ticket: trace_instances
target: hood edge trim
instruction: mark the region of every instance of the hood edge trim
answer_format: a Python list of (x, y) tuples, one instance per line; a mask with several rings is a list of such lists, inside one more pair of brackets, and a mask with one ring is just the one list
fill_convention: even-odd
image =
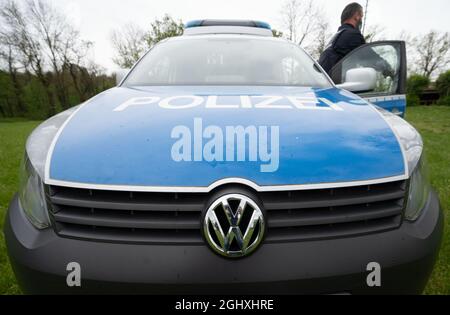
[(50, 185), (74, 188), (98, 190), (119, 191), (146, 192), (160, 192), (183, 193), (208, 193), (221, 186), (228, 184), (240, 184), (248, 186), (259, 192), (286, 191), (315, 190), (319, 189), (340, 188), (362, 186), (380, 184), (398, 181), (407, 180), (409, 176), (403, 175), (395, 176), (369, 180), (361, 181), (340, 182), (312, 184), (288, 185), (261, 186), (251, 181), (241, 178), (227, 178), (219, 180), (206, 187), (199, 186), (195, 187), (183, 186), (141, 186), (119, 185), (112, 185), (94, 184), (73, 182), (47, 179), (45, 182), (46, 185)]

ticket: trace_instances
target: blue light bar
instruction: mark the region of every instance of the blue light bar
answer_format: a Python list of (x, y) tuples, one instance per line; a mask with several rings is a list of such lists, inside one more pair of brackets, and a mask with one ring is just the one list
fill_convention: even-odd
[(260, 21), (254, 21), (254, 22), (257, 26), (259, 28), (263, 28), (267, 29), (272, 30), (272, 28), (270, 24), (266, 22)]
[(270, 25), (270, 24), (261, 21), (243, 20), (192, 20), (194, 21), (190, 21), (185, 24), (185, 29), (196, 27), (209, 26), (232, 26), (249, 27), (262, 28), (270, 30), (272, 29)]
[(184, 26), (184, 28), (189, 28), (202, 26), (202, 24), (204, 20), (194, 20), (187, 22)]

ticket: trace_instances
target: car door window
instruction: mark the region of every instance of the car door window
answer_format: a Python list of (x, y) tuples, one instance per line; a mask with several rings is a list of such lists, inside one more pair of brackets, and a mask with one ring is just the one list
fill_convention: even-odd
[(403, 70), (404, 65), (402, 63), (404, 57), (401, 42), (381, 42), (379, 43), (373, 43), (362, 46), (347, 56), (337, 65), (332, 69), (332, 77), (336, 84), (345, 82), (347, 72), (352, 69), (359, 68), (372, 68), (376, 70), (377, 76), (377, 82), (375, 90), (362, 94), (391, 95), (401, 92), (403, 84), (402, 80), (404, 75)]

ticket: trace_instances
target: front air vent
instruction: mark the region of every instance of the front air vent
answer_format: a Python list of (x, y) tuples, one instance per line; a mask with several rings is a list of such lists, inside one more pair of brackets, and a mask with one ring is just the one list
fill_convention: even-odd
[[(94, 241), (136, 243), (159, 244), (184, 244), (189, 245), (204, 244), (201, 234), (201, 216), (210, 197), (209, 193), (158, 193), (94, 190), (51, 186), (47, 186), (46, 191), (52, 222), (59, 236)], [(258, 194), (267, 212), (268, 228), (265, 243), (277, 243), (336, 238), (380, 232), (398, 228), (401, 224), (405, 203), (406, 181), (399, 181), (390, 183), (343, 188), (276, 192), (262, 192)]]

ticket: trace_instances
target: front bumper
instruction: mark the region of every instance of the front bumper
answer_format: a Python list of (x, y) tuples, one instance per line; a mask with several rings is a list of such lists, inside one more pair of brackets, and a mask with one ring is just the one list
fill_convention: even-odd
[[(404, 222), (400, 228), (387, 232), (348, 238), (278, 244), (263, 244), (255, 254), (242, 260), (228, 260), (213, 254), (207, 246), (141, 245), (93, 242), (58, 237), (52, 229), (37, 231), (27, 220), (16, 197), (12, 200), (5, 223), (5, 235), (10, 260), (20, 286), (25, 293), (31, 294), (68, 293), (92, 293), (205, 294), (326, 294), (339, 293), (362, 294), (417, 294), (423, 291), (434, 265), (439, 250), (443, 229), (443, 217), (437, 196), (433, 191), (420, 218), (414, 223)], [(67, 287), (66, 278), (69, 273), (66, 269), (70, 262), (78, 262), (81, 267), (81, 288)], [(381, 287), (369, 288), (366, 279), (369, 273), (366, 269), (370, 261), (381, 264)]]

